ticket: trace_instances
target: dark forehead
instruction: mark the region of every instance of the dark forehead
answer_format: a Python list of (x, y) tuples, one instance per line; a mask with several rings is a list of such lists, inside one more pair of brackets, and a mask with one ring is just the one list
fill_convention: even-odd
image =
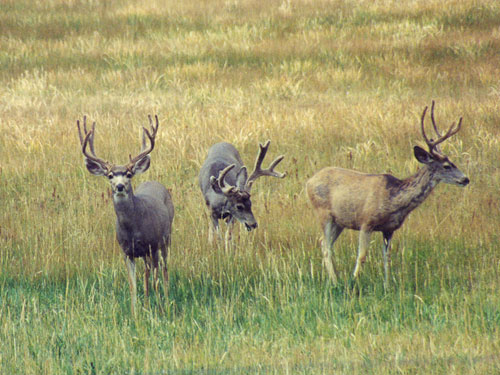
[(250, 202), (250, 193), (246, 191), (242, 191), (240, 195), (239, 196), (239, 200), (243, 202)]
[(247, 210), (251, 209), (252, 205), (251, 200), (248, 198), (240, 200), (239, 200), (234, 203), (237, 204), (243, 204), (246, 210), (247, 208)]
[(435, 158), (441, 165), (448, 164), (452, 166), (455, 166), (455, 164), (451, 162), (449, 158), (447, 156), (440, 154), (436, 156), (435, 157)]
[(440, 153), (434, 152), (433, 155), (435, 160), (439, 161), (443, 163), (449, 161), (448, 157)]
[(114, 165), (111, 169), (110, 171), (114, 174), (126, 174), (128, 170), (126, 166), (118, 165)]
[(247, 206), (247, 205), (251, 205), (250, 194), (247, 192), (245, 191), (238, 194), (237, 194), (230, 199), (234, 204), (239, 203), (241, 203)]

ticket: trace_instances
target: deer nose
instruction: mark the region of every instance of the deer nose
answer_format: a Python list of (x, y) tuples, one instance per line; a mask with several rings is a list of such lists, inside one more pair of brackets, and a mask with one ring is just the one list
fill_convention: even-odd
[(470, 181), (469, 178), (465, 177), (462, 181), (462, 185), (465, 186), (468, 184), (469, 184)]
[(125, 186), (122, 184), (117, 184), (116, 187), (117, 191), (120, 192), (124, 191)]
[(258, 226), (257, 222), (255, 222), (250, 224), (246, 223), (245, 224), (247, 231), (250, 231), (257, 228)]

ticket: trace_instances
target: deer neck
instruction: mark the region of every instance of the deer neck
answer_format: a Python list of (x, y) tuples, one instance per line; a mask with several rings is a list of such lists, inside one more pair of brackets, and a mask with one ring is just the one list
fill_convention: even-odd
[(428, 167), (424, 165), (423, 167), (418, 170), (415, 174), (402, 181), (397, 192), (393, 196), (392, 201), (395, 207), (405, 216), (410, 212), (417, 207), (427, 198), (439, 181), (435, 180), (433, 171)]
[(134, 195), (132, 190), (125, 195), (121, 196), (113, 195), (113, 200), (115, 211), (117, 218), (117, 222), (119, 226), (124, 228), (131, 229), (136, 221), (135, 218), (136, 215), (137, 199)]

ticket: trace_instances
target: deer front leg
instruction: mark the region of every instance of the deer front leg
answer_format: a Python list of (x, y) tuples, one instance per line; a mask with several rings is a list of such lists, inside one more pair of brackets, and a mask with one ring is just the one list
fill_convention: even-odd
[(233, 217), (231, 217), (227, 222), (227, 227), (226, 229), (224, 242), (225, 244), (225, 249), (227, 252), (230, 248), (232, 239), (232, 230), (233, 232), (235, 222)]
[(330, 220), (325, 223), (324, 228), (324, 238), (322, 242), (323, 263), (331, 280), (334, 285), (337, 284), (337, 280), (338, 274), (333, 257), (334, 253), (333, 248), (334, 243), (343, 230), (343, 228), (333, 223), (334, 222)]
[(211, 225), (209, 225), (209, 230), (208, 239), (209, 243), (214, 243), (215, 239), (220, 237), (219, 224), (219, 218), (213, 213), (212, 212), (211, 219)]
[(136, 279), (136, 272), (135, 263), (134, 259), (128, 256), (125, 256), (125, 261), (127, 269), (128, 275), (130, 294), (131, 292), (131, 307), (132, 315), (135, 315), (135, 309), (137, 292)]
[(160, 256), (159, 251), (154, 252), (151, 258), (151, 261), (152, 267), (151, 267), (153, 275), (153, 288), (156, 293), (158, 291), (159, 279), (159, 260)]
[(390, 263), (390, 248), (393, 232), (388, 233), (384, 231), (383, 236), (383, 250), (384, 272), (384, 289), (387, 290), (388, 284), (388, 278)]
[(359, 243), (358, 254), (355, 268), (353, 274), (354, 278), (358, 278), (361, 268), (362, 264), (364, 263), (366, 259), (366, 255), (368, 250), (370, 241), (371, 231), (362, 228), (360, 231), (359, 239)]

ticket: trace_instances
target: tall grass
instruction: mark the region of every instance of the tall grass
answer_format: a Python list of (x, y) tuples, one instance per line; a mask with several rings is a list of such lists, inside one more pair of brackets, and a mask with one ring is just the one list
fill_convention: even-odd
[[(347, 373), (491, 374), (500, 371), (499, 227), (500, 145), (499, 85), (500, 5), (495, 1), (203, 1), (51, 1), (40, 2), (0, 1), (0, 287), (0, 373), (53, 374), (110, 374), (287, 373), (310, 374)], [(330, 165), (406, 177), (418, 169), (411, 147), (422, 142), (418, 126), (421, 110), (435, 98), (437, 122), (444, 128), (463, 115), (463, 129), (443, 145), (444, 151), (471, 179), (469, 187), (439, 186), (394, 236), (390, 289), (384, 292), (380, 236), (374, 234), (368, 259), (358, 282), (351, 279), (357, 247), (357, 232), (345, 231), (336, 243), (336, 258), (342, 281), (340, 287), (330, 285), (321, 265), (320, 230), (303, 191), (305, 181), (322, 167)], [(139, 148), (139, 130), (149, 113), (159, 113), (160, 129), (150, 171), (136, 180), (159, 180), (172, 190), (176, 211), (169, 261), (170, 281), (167, 303), (154, 293), (148, 300), (139, 281), (139, 314), (131, 316), (125, 267), (114, 235), (114, 214), (107, 181), (89, 175), (84, 166), (74, 123), (85, 114), (97, 121), (96, 150), (101, 157), (121, 164)], [(197, 173), (211, 144), (223, 140), (233, 142), (251, 167), (260, 141), (272, 139), (269, 158), (285, 153), (286, 180), (261, 179), (255, 184), (252, 201), (260, 229), (249, 234), (237, 227), (233, 249), (207, 243), (209, 219), (197, 183)]]

